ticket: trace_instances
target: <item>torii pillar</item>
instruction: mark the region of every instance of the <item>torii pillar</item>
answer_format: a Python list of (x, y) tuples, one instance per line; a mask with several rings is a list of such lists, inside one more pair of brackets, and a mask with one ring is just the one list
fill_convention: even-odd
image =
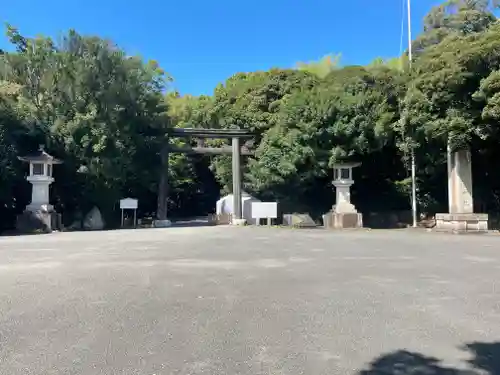
[(240, 226), (246, 224), (246, 220), (242, 217), (242, 203), (241, 180), (241, 158), (240, 141), (239, 137), (232, 137), (232, 162), (233, 202), (233, 216), (230, 224)]

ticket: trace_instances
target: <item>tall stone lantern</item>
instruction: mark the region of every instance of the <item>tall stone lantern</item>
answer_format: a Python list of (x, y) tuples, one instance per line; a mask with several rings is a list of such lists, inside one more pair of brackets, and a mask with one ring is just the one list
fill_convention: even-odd
[[(54, 211), (53, 207), (49, 202), (49, 187), (55, 179), (52, 177), (54, 165), (63, 163), (44, 151), (44, 146), (40, 145), (38, 151), (22, 157), (18, 157), (19, 160), (29, 163), (29, 172), (27, 179), (32, 185), (32, 196), (31, 203), (27, 206), (23, 215), (25, 219), (23, 221), (26, 227), (27, 218), (31, 221), (30, 226), (40, 226), (49, 231), (52, 229), (52, 224), (51, 215)], [(38, 225), (32, 221), (39, 221)]]
[(334, 229), (351, 228), (358, 228), (363, 227), (362, 214), (357, 211), (355, 207), (351, 202), (350, 191), (351, 186), (354, 184), (353, 175), (353, 168), (358, 167), (361, 163), (342, 163), (333, 166), (334, 174), (334, 178), (332, 182), (336, 191), (336, 203), (328, 213), (324, 215), (324, 219), (325, 227)]

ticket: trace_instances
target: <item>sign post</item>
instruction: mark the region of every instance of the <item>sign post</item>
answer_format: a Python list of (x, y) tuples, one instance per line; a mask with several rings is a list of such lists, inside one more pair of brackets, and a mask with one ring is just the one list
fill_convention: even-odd
[(125, 198), (120, 200), (121, 218), (121, 227), (125, 226), (124, 225), (124, 210), (130, 209), (129, 210), (134, 210), (134, 214), (133, 225), (135, 229), (137, 226), (137, 216), (136, 214), (138, 206), (138, 200), (133, 198)]

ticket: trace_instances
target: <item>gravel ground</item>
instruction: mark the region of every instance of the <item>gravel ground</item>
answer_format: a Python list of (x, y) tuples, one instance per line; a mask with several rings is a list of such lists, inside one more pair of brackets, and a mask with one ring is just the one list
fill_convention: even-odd
[(58, 234), (0, 238), (0, 374), (13, 375), (77, 374), (82, 375), (245, 374), (413, 375), (500, 374), (500, 236), (463, 236), (407, 231), (357, 231), (337, 232), (264, 228), (199, 227)]

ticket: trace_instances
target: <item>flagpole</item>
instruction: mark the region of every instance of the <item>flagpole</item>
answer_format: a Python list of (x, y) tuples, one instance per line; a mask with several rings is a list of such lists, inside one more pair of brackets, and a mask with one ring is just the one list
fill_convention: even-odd
[[(411, 148), (411, 174), (412, 196), (412, 215), (413, 227), (416, 228), (417, 226), (417, 211), (416, 188), (416, 172), (415, 149), (413, 142)], [(412, 62), (412, 42), (411, 19), (411, 0), (407, 0), (407, 5), (408, 27), (408, 51), (409, 65), (409, 69), (411, 72)], [(412, 143), (414, 135), (412, 131)]]
[(412, 40), (411, 21), (411, 0), (407, 0), (407, 5), (408, 25), (408, 38), (409, 58), (409, 63), (411, 67), (412, 61)]

